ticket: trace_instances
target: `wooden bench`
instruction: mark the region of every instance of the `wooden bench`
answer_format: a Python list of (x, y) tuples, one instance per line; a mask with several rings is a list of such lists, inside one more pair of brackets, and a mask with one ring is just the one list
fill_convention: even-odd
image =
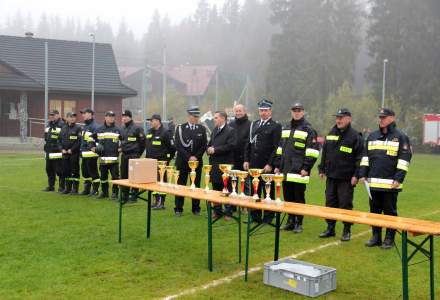
[[(298, 214), (307, 216), (379, 227), (394, 229), (400, 233), (402, 238), (401, 260), (402, 264), (402, 295), (405, 300), (409, 298), (408, 289), (408, 264), (415, 254), (419, 252), (426, 256), (430, 263), (430, 289), (431, 299), (435, 299), (434, 272), (434, 236), (440, 236), (440, 223), (431, 221), (400, 217), (382, 215), (359, 211), (330, 208), (321, 206), (286, 202), (279, 206), (262, 202), (253, 202), (250, 197), (238, 198), (223, 197), (219, 191), (211, 191), (207, 193), (202, 189), (192, 190), (185, 186), (170, 186), (157, 183), (141, 184), (133, 184), (126, 180), (113, 180), (113, 184), (139, 189), (138, 198), (147, 202), (147, 238), (150, 238), (151, 210), (151, 195), (153, 191), (197, 199), (206, 201), (208, 218), (208, 270), (213, 271), (212, 252), (212, 225), (218, 220), (212, 220), (212, 204), (228, 204), (245, 208), (271, 211), (275, 213), (275, 224), (270, 224), (275, 228), (274, 245), (274, 261), (279, 259), (279, 244), (281, 220), (281, 213)], [(248, 214), (246, 237), (245, 272), (245, 280), (247, 280), (249, 261), (250, 238), (260, 227), (268, 225), (264, 223), (253, 225), (251, 221), (251, 214)], [(241, 210), (239, 209), (238, 217), (234, 217), (238, 225), (238, 236), (239, 262), (241, 262)], [(121, 242), (122, 236), (122, 211), (124, 204), (120, 200), (119, 205), (119, 230), (118, 241)], [(408, 234), (415, 236), (424, 235), (428, 236), (420, 243), (414, 242), (408, 238)], [(415, 249), (409, 254), (407, 245), (412, 245)], [(147, 198), (140, 197), (144, 191), (148, 192)], [(423, 247), (429, 240), (429, 250)]]

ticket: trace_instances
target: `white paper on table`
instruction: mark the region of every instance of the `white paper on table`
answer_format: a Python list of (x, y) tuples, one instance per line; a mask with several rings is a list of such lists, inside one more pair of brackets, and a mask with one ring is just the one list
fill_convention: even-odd
[(369, 198), (369, 199), (373, 199), (372, 198), (370, 187), (367, 180), (365, 180), (364, 183), (364, 185), (367, 191)]

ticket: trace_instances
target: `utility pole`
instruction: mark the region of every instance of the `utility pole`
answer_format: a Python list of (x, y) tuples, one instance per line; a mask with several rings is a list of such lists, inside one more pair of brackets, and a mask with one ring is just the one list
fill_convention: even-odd
[(48, 108), (49, 104), (48, 97), (48, 43), (46, 40), (45, 45), (45, 58), (44, 65), (45, 71), (44, 75), (45, 81), (44, 100), (44, 114), (45, 112), (44, 119), (45, 127), (47, 126), (48, 122)]
[(95, 34), (93, 33), (88, 34), (92, 37), (92, 81), (91, 100), (91, 109), (94, 110), (95, 95)]
[(219, 77), (218, 70), (218, 66), (216, 67), (215, 88), (215, 111), (218, 111), (218, 101), (219, 91), (218, 87)]
[(384, 59), (383, 62), (383, 73), (382, 90), (382, 100), (381, 107), (383, 108), (385, 105), (385, 96), (386, 78), (386, 66), (388, 62), (388, 59)]
[(167, 88), (167, 80), (166, 76), (167, 70), (166, 51), (166, 45), (164, 45), (163, 50), (163, 67), (162, 71), (163, 71), (162, 79), (163, 91), (162, 90), (163, 96), (163, 113), (162, 119), (166, 121), (167, 119), (167, 94), (166, 96)]

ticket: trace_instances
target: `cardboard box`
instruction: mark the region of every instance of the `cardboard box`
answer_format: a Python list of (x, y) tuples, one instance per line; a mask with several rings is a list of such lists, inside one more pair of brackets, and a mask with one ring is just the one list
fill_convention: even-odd
[(152, 183), (157, 182), (157, 159), (150, 159), (144, 158), (142, 159), (129, 159), (129, 171), (128, 178), (130, 183)]

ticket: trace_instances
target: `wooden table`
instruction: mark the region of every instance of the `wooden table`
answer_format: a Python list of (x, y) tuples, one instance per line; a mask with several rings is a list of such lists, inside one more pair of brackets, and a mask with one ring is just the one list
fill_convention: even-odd
[[(222, 197), (220, 192), (216, 191), (205, 192), (199, 188), (192, 190), (186, 186), (162, 185), (158, 183), (140, 184), (133, 184), (126, 180), (115, 180), (111, 183), (122, 186), (139, 189), (137, 197), (147, 202), (147, 238), (150, 238), (151, 212), (151, 195), (153, 191), (197, 199), (206, 201), (208, 210), (208, 270), (213, 271), (212, 252), (212, 225), (217, 221), (212, 219), (212, 204), (227, 204), (245, 208), (271, 211), (275, 213), (275, 224), (267, 224), (263, 223), (251, 224), (251, 214), (248, 215), (246, 235), (245, 274), (245, 280), (247, 280), (249, 262), (250, 236), (263, 226), (270, 225), (275, 228), (274, 245), (274, 261), (279, 259), (279, 245), (281, 218), (281, 213), (295, 214), (326, 219), (387, 228), (397, 230), (402, 238), (401, 260), (402, 266), (402, 287), (403, 299), (409, 299), (408, 288), (408, 266), (411, 259), (419, 252), (428, 258), (430, 265), (430, 289), (431, 299), (435, 299), (434, 274), (434, 236), (440, 236), (440, 223), (431, 221), (377, 214), (352, 210), (339, 209), (313, 205), (285, 202), (281, 205), (269, 204), (262, 202), (252, 202), (251, 197), (241, 198)], [(233, 218), (238, 222), (239, 263), (241, 261), (241, 214), (239, 209), (238, 217)], [(119, 230), (118, 241), (121, 242), (122, 236), (122, 211), (124, 204), (120, 197), (119, 206)], [(413, 236), (426, 235), (425, 239), (420, 243), (410, 240), (408, 234)], [(409, 255), (408, 251), (408, 244), (415, 248)], [(140, 197), (143, 192), (148, 192), (147, 198)], [(424, 246), (429, 240), (429, 248), (425, 250)]]

